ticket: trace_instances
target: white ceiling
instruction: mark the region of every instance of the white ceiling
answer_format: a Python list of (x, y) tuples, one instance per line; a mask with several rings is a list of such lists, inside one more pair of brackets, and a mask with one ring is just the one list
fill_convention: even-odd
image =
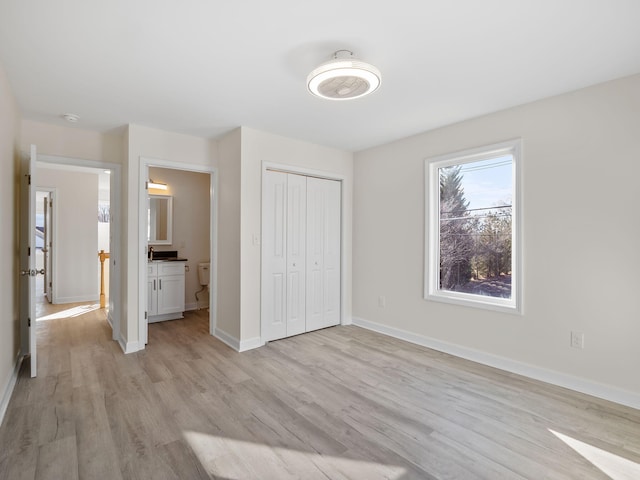
[[(68, 111), (82, 116), (77, 128), (107, 130), (129, 123), (214, 138), (240, 125), (329, 146), (355, 151), (508, 107), (640, 72), (640, 0), (379, 0), (325, 0), (319, 4), (300, 0), (0, 0), (0, 57), (25, 118), (51, 123), (65, 123), (59, 116)], [(351, 49), (361, 59), (377, 66), (383, 73), (383, 85), (374, 95), (349, 102), (332, 102), (312, 97), (306, 90), (306, 75), (338, 49)]]

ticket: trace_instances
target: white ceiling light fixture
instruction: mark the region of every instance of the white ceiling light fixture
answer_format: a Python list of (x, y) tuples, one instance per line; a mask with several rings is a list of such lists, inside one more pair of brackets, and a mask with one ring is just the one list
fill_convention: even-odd
[(72, 113), (66, 113), (62, 115), (62, 118), (66, 120), (67, 122), (72, 123), (76, 123), (78, 122), (80, 118), (79, 115)]
[(313, 95), (330, 100), (350, 100), (362, 97), (371, 93), (378, 89), (381, 83), (381, 73), (375, 66), (353, 58), (353, 52), (346, 50), (339, 50), (334, 53), (333, 59), (319, 66), (310, 73), (307, 78), (308, 89)]

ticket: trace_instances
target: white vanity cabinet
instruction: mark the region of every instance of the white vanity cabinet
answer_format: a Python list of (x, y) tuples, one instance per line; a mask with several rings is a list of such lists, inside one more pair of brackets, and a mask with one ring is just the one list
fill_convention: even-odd
[(147, 284), (147, 314), (149, 323), (182, 318), (185, 307), (185, 268), (186, 262), (178, 261), (165, 262), (160, 261), (148, 263)]

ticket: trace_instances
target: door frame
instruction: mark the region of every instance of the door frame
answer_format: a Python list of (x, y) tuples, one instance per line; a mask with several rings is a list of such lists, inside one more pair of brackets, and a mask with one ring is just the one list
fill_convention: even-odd
[(57, 281), (53, 278), (57, 270), (57, 249), (58, 237), (57, 218), (58, 212), (57, 191), (57, 187), (39, 186), (35, 185), (36, 192), (46, 192), (49, 199), (53, 199), (53, 208), (49, 211), (50, 220), (51, 220), (48, 226), (49, 232), (49, 238), (54, 247), (52, 253), (48, 245), (46, 248), (50, 250), (48, 251), (50, 270), (46, 262), (44, 267), (45, 269), (46, 275), (45, 279), (49, 279), (52, 286), (50, 290), (45, 287), (50, 297), (50, 303), (54, 305), (57, 301)]
[(145, 316), (147, 297), (147, 258), (146, 223), (142, 220), (146, 218), (147, 199), (147, 190), (144, 185), (148, 178), (148, 167), (155, 167), (210, 174), (210, 227), (209, 231), (210, 239), (210, 266), (209, 311), (209, 335), (214, 335), (217, 322), (217, 237), (218, 201), (217, 197), (218, 187), (218, 168), (211, 166), (185, 163), (139, 156), (138, 209), (139, 214), (138, 237), (139, 256), (138, 261), (138, 341), (137, 350), (144, 350), (147, 342), (148, 322)]
[(275, 171), (337, 181), (341, 183), (340, 210), (341, 215), (340, 224), (340, 251), (341, 255), (340, 266), (340, 325), (346, 325), (350, 323), (347, 319), (346, 304), (345, 300), (347, 296), (347, 287), (345, 279), (347, 270), (345, 250), (346, 246), (346, 228), (345, 221), (346, 217), (345, 184), (347, 178), (345, 175), (333, 172), (302, 167), (294, 165), (266, 161), (262, 161), (261, 186), (261, 210), (260, 219), (261, 223), (260, 244), (261, 244), (260, 277), (261, 290), (260, 297), (260, 339), (262, 345), (266, 344), (265, 335), (265, 329), (266, 315), (264, 314), (262, 300), (262, 282), (264, 270), (263, 262), (265, 257), (263, 250), (264, 244), (265, 227), (263, 224), (263, 209), (266, 203), (266, 192), (264, 186), (266, 171)]
[[(111, 214), (110, 233), (110, 245), (109, 306), (107, 320), (112, 328), (112, 340), (120, 341), (121, 319), (122, 304), (121, 299), (121, 280), (122, 272), (121, 268), (122, 220), (121, 210), (122, 172), (122, 165), (110, 162), (89, 160), (70, 157), (42, 154), (37, 155), (37, 164), (45, 167), (52, 164), (73, 167), (85, 167), (111, 171), (110, 180), (110, 210)], [(59, 238), (56, 232), (56, 239)]]

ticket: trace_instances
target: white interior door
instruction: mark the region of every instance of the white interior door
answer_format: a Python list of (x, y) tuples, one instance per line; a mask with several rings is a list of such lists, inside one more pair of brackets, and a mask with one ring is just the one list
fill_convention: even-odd
[(341, 312), (341, 182), (295, 174), (266, 170), (263, 181), (262, 239), (262, 337), (265, 342), (339, 324)]
[(263, 340), (268, 341), (283, 338), (287, 335), (286, 314), (286, 309), (287, 239), (286, 229), (287, 221), (287, 174), (282, 172), (266, 171), (263, 183), (262, 242), (263, 269), (262, 274), (261, 313), (262, 320)]
[(306, 332), (340, 324), (340, 300), (341, 278), (340, 269), (341, 255), (341, 185), (338, 181), (308, 177), (307, 182), (307, 259), (306, 268), (307, 274), (306, 297)]
[(286, 337), (306, 332), (305, 310), (306, 294), (305, 262), (306, 258), (306, 190), (307, 178), (301, 175), (287, 174), (287, 195), (286, 202), (287, 206), (286, 231), (287, 238), (286, 247), (287, 288), (286, 293)]
[(31, 145), (29, 156), (23, 157), (22, 164), (20, 207), (20, 297), (21, 341), (22, 354), (30, 356), (31, 376), (35, 378), (37, 371), (36, 332), (35, 289), (35, 276), (39, 273), (45, 273), (36, 271), (35, 238), (35, 188), (36, 182), (35, 177), (36, 147)]

